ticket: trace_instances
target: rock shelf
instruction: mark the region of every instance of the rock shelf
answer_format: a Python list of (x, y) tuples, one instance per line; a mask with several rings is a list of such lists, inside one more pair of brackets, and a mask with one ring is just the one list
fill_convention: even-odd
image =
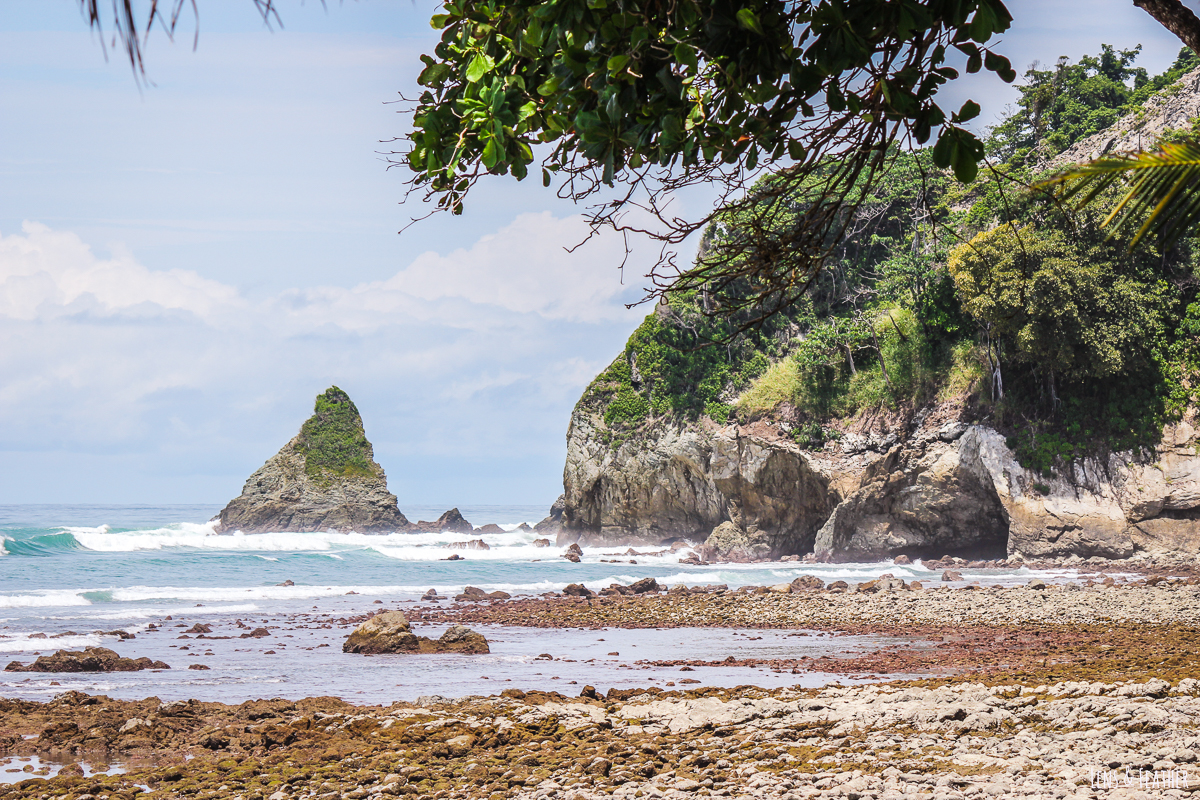
[[(69, 692), (49, 703), (0, 699), (0, 754), (65, 761), (88, 758), (127, 764), (125, 774), (34, 778), (0, 787), (1, 798), (240, 798), (246, 800), (433, 798), (545, 799), (856, 798), (1107, 797), (1115, 781), (1131, 797), (1179, 796), (1200, 786), (1200, 586), (1159, 581), (1156, 585), (915, 591), (653, 594), (475, 603), (420, 612), (452, 617), (495, 615), (507, 624), (598, 626), (620, 616), (630, 625), (703, 624), (796, 628), (795, 636), (811, 635), (811, 629), (891, 634), (898, 643), (875, 654), (789, 665), (797, 671), (837, 668), (894, 678), (924, 670), (923, 679), (809, 689), (621, 687), (602, 693), (583, 685), (576, 696), (517, 688), (489, 697), (430, 697), (384, 706), (355, 706), (332, 697), (224, 703), (124, 701)], [(708, 665), (683, 656), (680, 671), (697, 674)]]
[(1111, 586), (1049, 586), (1042, 590), (1027, 587), (947, 588), (879, 592), (827, 591), (772, 592), (761, 586), (754, 592), (707, 591), (703, 586), (677, 593), (591, 597), (517, 598), (506, 601), (444, 608), (426, 607), (405, 611), (411, 620), (432, 623), (491, 624), (586, 628), (709, 627), (768, 628), (839, 628), (854, 624), (876, 624), (888, 626), (963, 624), (1005, 625), (1024, 623), (1071, 625), (1111, 622), (1155, 624), (1178, 623), (1200, 626), (1200, 585), (1176, 581), (1161, 581), (1154, 585), (1117, 583)]

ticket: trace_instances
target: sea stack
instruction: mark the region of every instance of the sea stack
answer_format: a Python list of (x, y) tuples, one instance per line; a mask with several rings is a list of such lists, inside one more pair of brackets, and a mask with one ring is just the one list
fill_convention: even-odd
[(332, 530), (380, 533), (411, 530), (411, 524), (398, 509), (396, 496), (388, 492), (385, 471), (374, 461), (372, 444), (367, 440), (359, 411), (346, 393), (335, 385), (316, 398), (314, 413), (302, 426), (299, 433), (246, 480), (242, 493), (219, 512), (216, 533), (301, 532)]

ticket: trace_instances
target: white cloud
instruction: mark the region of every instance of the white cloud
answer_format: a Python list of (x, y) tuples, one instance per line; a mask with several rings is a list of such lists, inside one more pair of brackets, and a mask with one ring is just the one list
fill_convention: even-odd
[[(186, 470), (189, 463), (226, 475), (231, 489), (294, 433), (316, 393), (335, 383), (350, 391), (363, 410), (379, 456), (400, 495), (409, 481), (431, 480), (420, 460), (536, 458), (558, 462), (570, 408), (594, 373), (612, 357), (643, 313), (623, 308), (626, 291), (615, 278), (613, 246), (601, 240), (571, 255), (560, 249), (575, 240), (583, 223), (530, 213), (475, 244), (442, 256), (426, 252), (389, 279), (346, 287), (318, 286), (296, 288), (251, 301), (233, 286), (183, 270), (150, 270), (127, 252), (99, 255), (77, 235), (32, 222), (0, 241), (0, 417), (22, 424), (0, 427), (0, 450), (136, 455), (153, 475)], [(29, 495), (12, 496), (16, 482), (0, 498), (17, 502)], [(0, 472), (0, 483), (25, 478)]]
[(103, 315), (110, 315), (135, 309), (185, 312), (210, 320), (220, 311), (229, 311), (241, 304), (235, 289), (186, 270), (152, 271), (140, 265), (127, 253), (115, 254), (109, 259), (98, 258), (78, 236), (69, 232), (57, 232), (39, 223), (25, 222), (22, 235), (0, 236), (0, 316), (23, 320), (57, 316), (73, 308)]
[[(547, 318), (584, 322), (619, 319), (626, 315), (618, 298), (629, 295), (629, 285), (622, 285), (619, 270), (625, 255), (620, 237), (612, 234), (600, 235), (572, 254), (565, 249), (583, 242), (589, 229), (581, 216), (556, 219), (550, 212), (522, 213), (497, 233), (484, 236), (469, 248), (460, 248), (444, 256), (428, 252), (417, 257), (411, 266), (371, 290), (396, 291), (427, 300), (460, 297), (478, 304), (493, 305), (519, 313), (535, 313)], [(627, 266), (627, 274), (642, 274)]]

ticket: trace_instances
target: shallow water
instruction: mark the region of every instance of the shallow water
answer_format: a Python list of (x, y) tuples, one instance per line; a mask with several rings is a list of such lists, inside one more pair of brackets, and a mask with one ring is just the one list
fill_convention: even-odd
[[(543, 688), (589, 683), (597, 687), (661, 684), (680, 676), (677, 670), (644, 669), (635, 662), (666, 651), (669, 658), (772, 657), (772, 646), (792, 656), (822, 654), (871, 643), (766, 633), (757, 642), (731, 631), (574, 631), (504, 628), (484, 631), (495, 643), (491, 656), (346, 656), (339, 649), (348, 629), (310, 627), (384, 607), (403, 607), (431, 587), (451, 596), (467, 585), (519, 594), (536, 594), (581, 582), (594, 589), (653, 576), (660, 584), (775, 584), (809, 573), (826, 580), (864, 581), (888, 572), (906, 580), (937, 580), (940, 574), (915, 565), (762, 563), (695, 566), (678, 564), (681, 554), (648, 547), (629, 557), (625, 547), (587, 548), (579, 565), (560, 558), (562, 548), (534, 546), (537, 534), (512, 530), (521, 522), (537, 522), (546, 509), (527, 506), (461, 507), (462, 514), (477, 526), (495, 521), (507, 532), (488, 535), (291, 533), (217, 536), (208, 522), (217, 506), (0, 506), (0, 659), (28, 661), (39, 654), (100, 644), (128, 656), (162, 659), (177, 670), (94, 676), (0, 674), (0, 695), (45, 699), (70, 688), (125, 697), (197, 698), (233, 702), (256, 697), (326, 695), (373, 703), (433, 694), (493, 693), (508, 686)], [(280, 628), (271, 639), (206, 641), (210, 656), (179, 650), (184, 642), (144, 628), (167, 617), (214, 624), (214, 635), (239, 635), (234, 621)], [(794, 685), (800, 677), (744, 668), (700, 668), (685, 675), (709, 685)], [(965, 579), (985, 583), (1020, 584), (1032, 577), (1028, 570), (962, 570)], [(490, 550), (447, 550), (447, 545), (481, 537)], [(433, 519), (445, 509), (403, 508), (410, 519)], [(119, 628), (138, 634), (126, 643), (97, 633)], [(210, 666), (205, 672), (182, 669), (195, 660)], [(549, 662), (534, 659), (544, 651), (561, 660)], [(805, 676), (805, 683), (824, 682), (829, 676)], [(452, 552), (463, 561), (445, 561)]]
[[(0, 677), (0, 695), (43, 700), (69, 690), (133, 700), (155, 695), (162, 701), (192, 698), (233, 703), (267, 697), (299, 698), (329, 694), (359, 704), (383, 704), (430, 695), (452, 696), (496, 694), (506, 688), (553, 690), (575, 696), (585, 684), (606, 692), (611, 687), (664, 686), (670, 681), (693, 679), (701, 686), (728, 686), (752, 683), (763, 687), (818, 686), (846, 678), (820, 673), (795, 674), (743, 667), (697, 667), (690, 671), (644, 663), (685, 658), (719, 662), (729, 656), (762, 659), (864, 653), (897, 641), (886, 637), (835, 637), (813, 632), (722, 629), (553, 630), (497, 626), (474, 626), (488, 638), (492, 653), (480, 655), (451, 654), (366, 656), (342, 653), (341, 646), (353, 625), (336, 620), (371, 609), (359, 598), (340, 598), (313, 611), (245, 614), (218, 612), (207, 607), (180, 611), (160, 631), (138, 628), (137, 639), (122, 641), (110, 636), (88, 637), (124, 655), (166, 661), (172, 670), (98, 674), (3, 673)], [(213, 627), (204, 639), (183, 633), (198, 621)], [(448, 626), (414, 626), (416, 634), (437, 638)], [(263, 626), (271, 631), (267, 638), (239, 638), (249, 628)], [(38, 641), (52, 650), (65, 639)], [(191, 664), (204, 664), (208, 670), (187, 669)], [(35, 653), (19, 653), (24, 661)]]
[(47, 778), (56, 776), (67, 763), (79, 763), (84, 776), (121, 774), (126, 771), (125, 765), (118, 763), (63, 762), (44, 759), (32, 756), (18, 756), (0, 757), (0, 785), (17, 783), (32, 778)]

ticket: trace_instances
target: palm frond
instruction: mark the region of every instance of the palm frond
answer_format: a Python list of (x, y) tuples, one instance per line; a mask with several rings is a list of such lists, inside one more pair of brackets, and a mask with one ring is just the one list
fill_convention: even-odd
[(1157, 150), (1107, 156), (1072, 167), (1038, 184), (1036, 188), (1057, 190), (1060, 199), (1067, 202), (1080, 198), (1079, 207), (1085, 206), (1110, 187), (1121, 182), (1128, 187), (1124, 195), (1101, 225), (1112, 225), (1114, 231), (1136, 229), (1129, 243), (1130, 250), (1148, 235), (1155, 234), (1168, 246), (1200, 224), (1200, 141), (1181, 141), (1161, 144)]

